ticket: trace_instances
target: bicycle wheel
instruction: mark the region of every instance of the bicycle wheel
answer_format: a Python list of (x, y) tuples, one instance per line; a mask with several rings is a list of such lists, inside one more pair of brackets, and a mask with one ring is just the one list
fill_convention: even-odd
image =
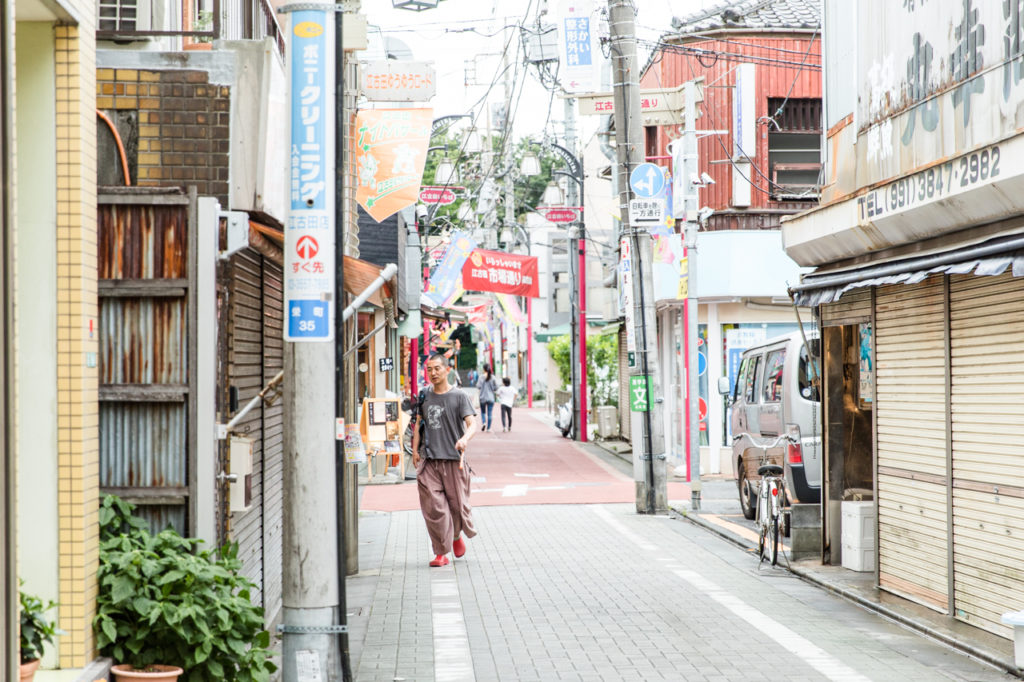
[(779, 516), (773, 515), (770, 521), (770, 537), (768, 540), (770, 548), (769, 554), (771, 563), (773, 566), (777, 565), (778, 553), (779, 529)]

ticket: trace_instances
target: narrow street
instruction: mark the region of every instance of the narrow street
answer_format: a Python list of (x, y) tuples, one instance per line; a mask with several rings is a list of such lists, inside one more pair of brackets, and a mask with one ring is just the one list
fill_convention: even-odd
[[(441, 569), (428, 569), (429, 541), (417, 507), (415, 484), (364, 487), (360, 528), (360, 574), (349, 579), (349, 613), (353, 670), (357, 680), (857, 680), (991, 680), (1014, 679), (801, 581), (783, 568), (760, 567), (755, 556), (677, 517), (636, 515), (627, 463), (589, 452), (557, 434), (542, 410), (518, 409), (512, 433), (479, 434), (471, 445), (477, 537), (469, 542), (466, 556)], [(688, 497), (686, 485), (670, 483), (670, 499)]]

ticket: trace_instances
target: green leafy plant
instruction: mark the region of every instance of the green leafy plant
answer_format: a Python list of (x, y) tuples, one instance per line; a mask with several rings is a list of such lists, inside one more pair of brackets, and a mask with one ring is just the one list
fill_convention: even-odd
[[(594, 406), (611, 405), (618, 406), (618, 338), (612, 334), (588, 335), (587, 342), (587, 379)], [(560, 335), (549, 340), (547, 347), (549, 355), (556, 365), (563, 386), (571, 382), (571, 340), (569, 335)]]
[(100, 505), (100, 564), (98, 573), (99, 591), (93, 627), (100, 653), (139, 669), (157, 663), (182, 666), (187, 680), (224, 680), (245, 682), (268, 679), (277, 667), (270, 661), (269, 634), (263, 627), (263, 611), (249, 600), (253, 583), (241, 576), (236, 544), (225, 546), (218, 555), (198, 548), (200, 540), (184, 538), (171, 528), (152, 535), (143, 521), (132, 514), (134, 506), (109, 494)]
[(54, 602), (44, 603), (41, 599), (33, 595), (20, 591), (20, 652), (21, 664), (42, 658), (45, 646), (53, 643), (53, 638), (60, 633), (55, 623), (45, 618), (45, 613), (58, 605)]

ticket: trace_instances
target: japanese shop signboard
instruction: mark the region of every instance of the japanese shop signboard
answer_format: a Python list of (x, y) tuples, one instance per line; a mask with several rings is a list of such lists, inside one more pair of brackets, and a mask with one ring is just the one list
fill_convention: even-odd
[(560, 68), (559, 77), (563, 88), (569, 93), (595, 92), (599, 87), (601, 66), (603, 56), (598, 42), (596, 30), (597, 16), (594, 0), (563, 0), (558, 13), (559, 54)]
[(468, 291), (484, 291), (509, 294), (534, 298), (539, 297), (538, 258), (531, 256), (523, 256), (500, 252), (475, 249), (462, 266), (462, 287)]
[(363, 62), (360, 77), (361, 92), (371, 101), (412, 102), (422, 102), (430, 100), (436, 92), (435, 70), (432, 64), (425, 62), (386, 60)]
[(285, 229), (284, 260), (285, 340), (292, 342), (314, 341), (325, 342), (333, 340), (335, 310), (333, 299), (335, 279), (334, 178), (334, 12), (317, 9), (303, 9), (292, 13), (289, 34), (290, 140), (289, 208)]
[(356, 201), (379, 223), (401, 209), (414, 204), (418, 199), (428, 145), (431, 134), (432, 109), (377, 109), (360, 111), (356, 118), (355, 158), (357, 177)]

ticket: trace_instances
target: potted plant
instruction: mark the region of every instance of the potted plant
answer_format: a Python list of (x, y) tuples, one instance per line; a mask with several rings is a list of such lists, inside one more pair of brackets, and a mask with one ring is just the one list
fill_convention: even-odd
[(36, 596), (20, 591), (20, 681), (28, 681), (33, 679), (36, 670), (39, 666), (47, 644), (52, 644), (54, 636), (59, 634), (55, 624), (45, 617), (46, 612), (56, 607), (56, 602), (45, 603)]
[(241, 563), (237, 558), (237, 545), (227, 545), (218, 554), (198, 549), (201, 540), (184, 538), (171, 528), (152, 535), (142, 520), (131, 514), (133, 506), (114, 496), (105, 496), (100, 507), (100, 565), (98, 573), (99, 590), (94, 628), (100, 652), (120, 663), (112, 669), (116, 680), (154, 679), (174, 681), (180, 674), (189, 680), (266, 681), (277, 667), (269, 661), (269, 633), (263, 629), (263, 611), (250, 601), (251, 582), (239, 574)]

